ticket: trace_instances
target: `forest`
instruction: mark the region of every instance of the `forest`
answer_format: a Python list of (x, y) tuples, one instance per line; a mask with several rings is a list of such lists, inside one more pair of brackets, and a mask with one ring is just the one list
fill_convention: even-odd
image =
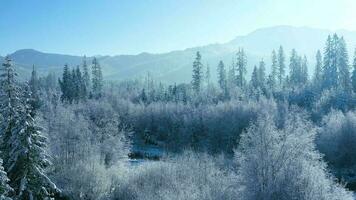
[[(315, 66), (311, 66), (301, 51), (285, 52), (282, 46), (270, 52), (271, 67), (263, 59), (247, 77), (248, 60), (244, 48), (237, 49), (232, 64), (221, 61), (214, 67), (204, 64), (204, 55), (197, 51), (192, 62), (191, 82), (170, 84), (157, 81), (149, 72), (145, 78), (119, 81), (108, 81), (104, 79), (99, 59), (87, 59), (84, 55), (82, 65), (76, 66), (64, 65), (62, 74), (39, 75), (34, 65), (30, 80), (22, 81), (17, 74), (16, 60), (6, 56), (1, 68), (0, 83), (0, 122), (1, 142), (0, 191), (1, 199), (35, 200), (50, 199), (83, 200), (219, 200), (223, 199), (264, 200), (351, 200), (356, 187), (356, 51), (350, 56), (343, 36), (335, 34), (327, 37), (324, 49), (315, 52)], [(211, 77), (211, 70), (217, 70), (217, 77)]]

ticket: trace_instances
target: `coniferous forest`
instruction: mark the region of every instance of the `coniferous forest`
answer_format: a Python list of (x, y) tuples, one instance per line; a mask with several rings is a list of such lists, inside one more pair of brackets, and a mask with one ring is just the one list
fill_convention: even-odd
[[(105, 80), (99, 59), (83, 57), (81, 66), (73, 66), (63, 63), (63, 74), (38, 75), (35, 65), (28, 81), (18, 78), (16, 62), (8, 55), (2, 64), (0, 79), (1, 138), (0, 187), (1, 199), (38, 200), (46, 199), (89, 200), (156, 200), (187, 199), (302, 200), (352, 200), (356, 184), (356, 52), (348, 52), (345, 40), (341, 35), (334, 34), (326, 37), (324, 49), (315, 52), (315, 66), (311, 66), (303, 52), (285, 52), (282, 46), (271, 51), (271, 56), (262, 60), (248, 73), (247, 66), (249, 61), (243, 48), (236, 49), (232, 64), (221, 61), (215, 66), (205, 64), (204, 55), (197, 51), (191, 63), (191, 82), (170, 84), (158, 81), (149, 74), (143, 79), (116, 81)], [(218, 77), (210, 77), (214, 69)]]

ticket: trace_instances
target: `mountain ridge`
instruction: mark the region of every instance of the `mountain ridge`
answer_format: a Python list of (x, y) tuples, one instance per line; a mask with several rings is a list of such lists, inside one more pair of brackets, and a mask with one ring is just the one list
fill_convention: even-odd
[[(264, 58), (268, 67), (270, 60), (270, 55), (273, 49), (278, 49), (281, 44), (285, 48), (286, 60), (288, 62), (289, 53), (293, 47), (301, 54), (305, 54), (308, 57), (311, 73), (316, 51), (323, 48), (327, 35), (335, 33), (326, 29), (319, 29), (308, 27), (277, 26), (258, 29), (246, 35), (238, 36), (231, 40), (225, 43), (217, 43), (194, 47), (187, 48), (182, 50), (176, 50), (164, 53), (151, 53), (143, 52), (138, 54), (132, 55), (97, 56), (103, 68), (104, 77), (108, 80), (121, 80), (141, 77), (150, 72), (156, 79), (166, 82), (186, 82), (190, 80), (191, 76), (191, 65), (194, 59), (196, 51), (200, 51), (203, 57), (203, 65), (209, 64), (211, 68), (215, 68), (219, 60), (223, 60), (228, 67), (231, 63), (235, 54), (239, 47), (243, 47), (247, 53), (248, 61), (248, 71), (251, 72), (254, 65), (257, 65), (260, 60)], [(51, 72), (60, 73), (65, 63), (72, 66), (80, 65), (83, 59), (83, 56), (68, 55), (52, 53), (46, 53), (32, 49), (21, 49), (9, 55), (18, 66), (26, 70), (31, 69), (34, 64), (41, 74)], [(353, 55), (352, 49), (356, 46), (356, 31), (340, 30), (336, 30), (335, 32), (345, 37), (349, 50), (349, 55)], [(213, 77), (216, 70), (211, 69)], [(93, 57), (88, 57), (88, 64)]]

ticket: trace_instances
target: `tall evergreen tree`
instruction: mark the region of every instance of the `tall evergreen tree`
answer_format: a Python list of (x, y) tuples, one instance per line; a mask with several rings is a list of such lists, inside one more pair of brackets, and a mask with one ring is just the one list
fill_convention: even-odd
[(349, 65), (348, 54), (345, 41), (343, 37), (342, 37), (338, 40), (337, 47), (337, 64), (339, 75), (339, 84), (342, 89), (347, 92), (351, 92), (352, 88), (351, 87), (351, 80), (350, 76)]
[(320, 50), (318, 50), (316, 56), (316, 62), (314, 75), (313, 79), (313, 83), (315, 87), (320, 88), (322, 83), (322, 58)]
[(92, 63), (92, 94), (94, 98), (100, 98), (102, 95), (103, 81), (103, 77), (100, 64), (99, 64), (98, 60), (94, 57)]
[(199, 93), (201, 89), (202, 80), (203, 76), (203, 74), (202, 70), (203, 66), (201, 62), (201, 58), (202, 58), (200, 53), (199, 50), (196, 54), (196, 57), (193, 63), (193, 67), (192, 84), (193, 88), (196, 93)]
[(262, 59), (259, 64), (258, 73), (258, 82), (261, 89), (264, 89), (265, 88), (266, 80), (265, 67), (265, 63)]
[(11, 186), (15, 191), (15, 199), (48, 199), (54, 195), (54, 194), (59, 192), (56, 186), (45, 174), (45, 169), (50, 165), (49, 158), (45, 150), (46, 148), (46, 139), (40, 132), (41, 128), (37, 126), (35, 121), (31, 114), (31, 107), (28, 100), (31, 98), (31, 93), (28, 88), (24, 94), (24, 110), (19, 121), (18, 134), (14, 134), (10, 139), (11, 144), (13, 144), (10, 151), (11, 153), (9, 158), (7, 171)]
[(323, 83), (322, 87), (325, 89), (329, 89), (333, 87), (337, 87), (338, 81), (337, 59), (337, 44), (339, 39), (337, 35), (335, 33), (332, 38), (329, 34), (327, 39), (326, 46), (324, 51), (324, 55), (323, 62), (324, 60), (323, 71)]
[(59, 79), (59, 84), (62, 92), (61, 99), (62, 101), (66, 101), (71, 102), (72, 100), (71, 94), (72, 86), (72, 77), (71, 73), (67, 64), (66, 63), (63, 70), (62, 79), (63, 80)]
[(269, 78), (269, 83), (272, 88), (274, 88), (276, 84), (276, 82), (278, 75), (278, 64), (277, 55), (274, 49), (272, 52), (272, 60), (271, 71), (270, 75), (271, 75)]
[(285, 75), (285, 58), (284, 51), (282, 46), (279, 47), (278, 56), (278, 69), (277, 71), (278, 83), (280, 87), (282, 86), (284, 77)]
[(30, 88), (32, 95), (31, 101), (31, 105), (33, 110), (33, 114), (35, 114), (35, 111), (40, 107), (40, 103), (39, 92), (39, 81), (36, 70), (35, 71), (35, 67), (33, 64), (33, 69), (31, 75), (31, 77), (29, 83)]
[(18, 124), (17, 122), (22, 110), (22, 105), (20, 101), (21, 97), (21, 90), (19, 86), (16, 78), (17, 74), (13, 65), (10, 58), (6, 56), (5, 61), (2, 65), (2, 72), (0, 76), (0, 112), (2, 120), (1, 121), (1, 149), (2, 157), (4, 160), (4, 165), (6, 170), (9, 165), (8, 163), (10, 155), (12, 154), (11, 149), (13, 145), (10, 141), (11, 137), (18, 134)]
[(307, 58), (304, 54), (304, 56), (301, 62), (301, 72), (300, 76), (301, 76), (300, 80), (301, 84), (306, 84), (308, 81), (308, 76), (309, 78), (308, 71), (308, 63)]
[(354, 93), (356, 93), (356, 49), (355, 49), (353, 62), (353, 66), (352, 81), (352, 85)]
[(236, 71), (237, 69), (237, 84), (239, 87), (243, 87), (244, 86), (246, 81), (245, 79), (245, 75), (247, 71), (246, 66), (247, 68), (247, 59), (243, 48), (240, 48), (237, 54)]
[(300, 80), (301, 75), (301, 71), (300, 58), (297, 53), (295, 49), (293, 49), (291, 55), (290, 59), (290, 63), (289, 67), (290, 69), (289, 78), (289, 82), (291, 85), (292, 86), (298, 86), (300, 84), (301, 78)]
[(221, 90), (225, 92), (226, 89), (227, 91), (227, 85), (226, 72), (225, 67), (223, 61), (220, 61), (218, 65), (218, 82), (219, 86), (221, 89)]
[(210, 84), (211, 75), (210, 72), (210, 67), (207, 63), (206, 73), (205, 74), (205, 78), (207, 86), (211, 85)]
[(89, 91), (91, 87), (90, 86), (90, 76), (89, 69), (87, 65), (87, 63), (86, 56), (84, 56), (82, 65), (83, 75), (83, 82), (85, 86), (86, 90), (84, 94), (86, 98), (87, 96), (88, 98)]
[(255, 90), (256, 89), (259, 87), (258, 72), (257, 66), (255, 64), (251, 77), (251, 84)]

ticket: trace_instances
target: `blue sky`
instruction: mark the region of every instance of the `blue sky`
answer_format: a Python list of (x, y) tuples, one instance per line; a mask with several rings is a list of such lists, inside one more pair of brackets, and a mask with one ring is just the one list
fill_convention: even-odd
[(60, 53), (78, 55), (99, 55), (137, 54), (141, 52), (159, 53), (218, 42), (226, 42), (239, 35), (243, 35), (262, 27), (281, 25), (306, 26), (335, 30), (339, 29), (356, 30), (356, 1), (350, 0), (223, 0), (127, 0), (0, 0), (0, 55), (11, 53), (18, 49), (31, 48), (46, 52)]

